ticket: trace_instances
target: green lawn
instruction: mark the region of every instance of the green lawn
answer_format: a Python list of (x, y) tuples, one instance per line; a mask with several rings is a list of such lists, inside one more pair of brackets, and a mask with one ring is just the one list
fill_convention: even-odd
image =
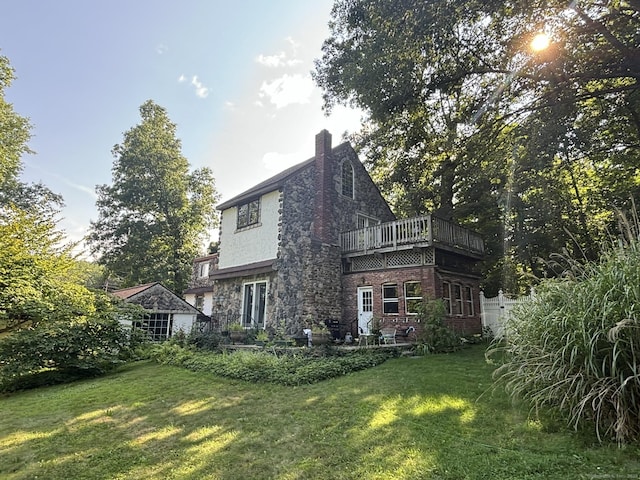
[(0, 479), (366, 479), (640, 479), (639, 447), (598, 446), (590, 435), (581, 435), (528, 418), (526, 409), (514, 407), (503, 394), (489, 392), (491, 367), (484, 362), (483, 350), (478, 346), (453, 354), (388, 360), (384, 365), (313, 385), (292, 387), (227, 380), (203, 373), (141, 361), (107, 377), (0, 397)]

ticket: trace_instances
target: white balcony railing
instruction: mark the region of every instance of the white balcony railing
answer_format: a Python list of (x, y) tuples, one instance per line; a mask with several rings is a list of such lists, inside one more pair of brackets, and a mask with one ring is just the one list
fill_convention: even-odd
[(482, 254), (484, 250), (484, 245), (480, 236), (470, 230), (455, 224), (429, 215), (393, 221), (356, 230), (341, 233), (341, 247), (343, 253), (365, 252), (371, 250), (393, 248), (416, 245), (431, 245), (438, 243), (457, 248), (476, 254)]

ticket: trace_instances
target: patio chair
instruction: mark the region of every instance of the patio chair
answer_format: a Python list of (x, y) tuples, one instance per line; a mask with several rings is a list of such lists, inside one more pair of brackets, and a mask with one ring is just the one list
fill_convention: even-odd
[(396, 328), (394, 327), (385, 327), (380, 330), (380, 333), (381, 343), (383, 340), (384, 344), (396, 344)]

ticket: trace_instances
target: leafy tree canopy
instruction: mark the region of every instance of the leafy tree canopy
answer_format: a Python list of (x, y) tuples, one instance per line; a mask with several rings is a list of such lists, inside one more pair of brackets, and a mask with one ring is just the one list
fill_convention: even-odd
[[(353, 139), (366, 156), (371, 171), (399, 214), (412, 215), (430, 211), (473, 227), (486, 237), (488, 254), (486, 267), (493, 290), (508, 276), (515, 290), (522, 274), (548, 275), (540, 259), (567, 247), (592, 256), (604, 226), (614, 218), (613, 210), (640, 193), (637, 167), (640, 154), (640, 6), (637, 1), (602, 2), (496, 2), (484, 0), (419, 1), (337, 0), (332, 10), (331, 35), (323, 44), (323, 57), (316, 61), (315, 79), (324, 92), (326, 110), (340, 103), (361, 107), (368, 115), (368, 121)], [(552, 41), (548, 49), (535, 52), (528, 47), (537, 33), (545, 32)]]
[(181, 152), (181, 143), (176, 137), (176, 126), (170, 121), (165, 109), (149, 100), (140, 107), (142, 122), (125, 132), (123, 142), (114, 146), (113, 184), (97, 186), (99, 219), (92, 223), (89, 238), (92, 251), (109, 272), (122, 279), (122, 287), (161, 280), (168, 288), (180, 292), (186, 287), (190, 277), (193, 258), (201, 253), (204, 236), (217, 222), (215, 206), (218, 197), (211, 169), (202, 168), (189, 173), (189, 163)]

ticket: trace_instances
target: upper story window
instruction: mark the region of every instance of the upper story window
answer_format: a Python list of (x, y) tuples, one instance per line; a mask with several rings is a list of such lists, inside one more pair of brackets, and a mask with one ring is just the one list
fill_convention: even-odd
[(341, 191), (342, 195), (352, 198), (354, 198), (354, 172), (353, 167), (349, 161), (343, 161), (341, 169)]
[(260, 200), (258, 199), (238, 206), (237, 209), (237, 228), (242, 228), (259, 223), (260, 219)]
[(199, 278), (206, 277), (209, 275), (209, 262), (202, 262), (198, 264), (198, 276)]

